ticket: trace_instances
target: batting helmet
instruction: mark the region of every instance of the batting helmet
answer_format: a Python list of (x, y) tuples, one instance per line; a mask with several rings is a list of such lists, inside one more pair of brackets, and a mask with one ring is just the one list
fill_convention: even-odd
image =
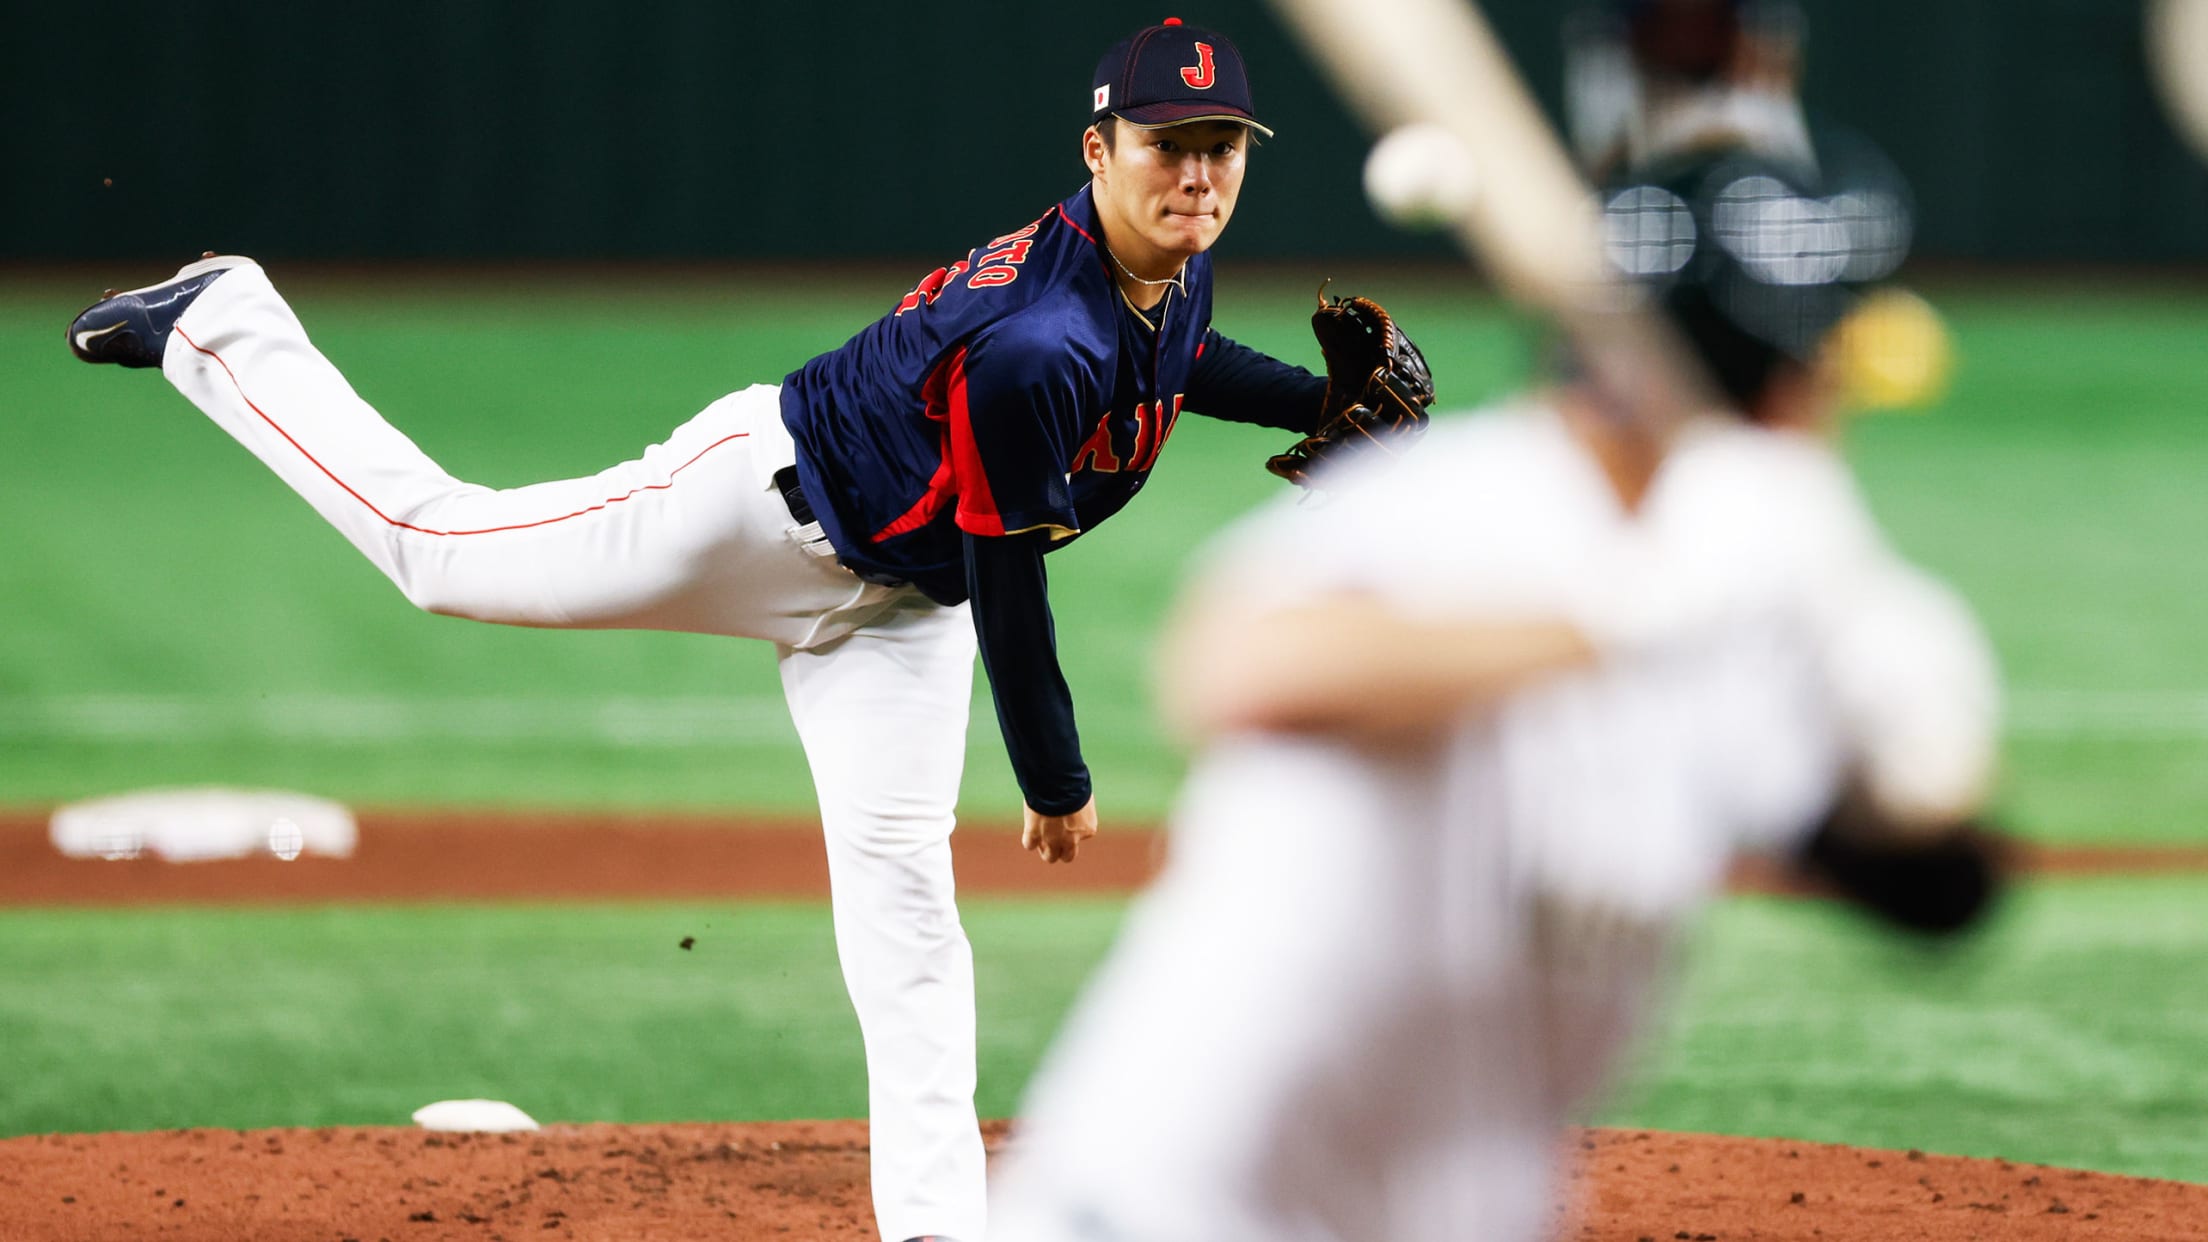
[(1775, 370), (1785, 363), (1808, 364), (1865, 288), (1891, 275), (1906, 254), (1911, 234), (1909, 198), (1897, 174), (1868, 147), (1846, 159), (1834, 159), (1834, 143), (1827, 142), (1819, 172), (1740, 151), (1676, 159), (1638, 169), (1602, 193), (1607, 252), (1620, 273), (1647, 290), (1700, 357), (1717, 386), (1739, 409), (1752, 413)]

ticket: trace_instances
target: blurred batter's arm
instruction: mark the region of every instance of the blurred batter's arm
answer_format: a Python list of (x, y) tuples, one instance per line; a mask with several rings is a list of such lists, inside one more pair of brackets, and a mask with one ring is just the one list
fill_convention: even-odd
[(1849, 777), (1840, 796), (1796, 852), (1797, 868), (1898, 927), (1935, 936), (1956, 933), (1980, 922), (2002, 892), (2010, 850), (1984, 818), (1998, 762), (2001, 717), (1999, 672), (1989, 641), (1970, 606), (1952, 586), (1887, 554), (1824, 580), (1814, 606), (1816, 653), (1847, 754)]
[(1160, 701), (1170, 722), (1191, 737), (1239, 731), (1294, 731), (1389, 734), (1439, 727), (1474, 705), (1493, 701), (1539, 678), (1594, 662), (1596, 651), (1579, 628), (1565, 621), (1441, 621), (1413, 618), (1368, 595), (1337, 595), (1280, 610), (1258, 611), (1215, 591), (1187, 602), (1168, 633), (1161, 665)]

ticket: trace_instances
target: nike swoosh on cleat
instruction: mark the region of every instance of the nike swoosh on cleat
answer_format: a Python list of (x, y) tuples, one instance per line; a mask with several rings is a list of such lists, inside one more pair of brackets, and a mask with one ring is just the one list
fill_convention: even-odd
[(75, 345), (80, 352), (90, 352), (91, 343), (126, 326), (124, 322), (118, 321), (100, 329), (80, 332), (75, 335)]

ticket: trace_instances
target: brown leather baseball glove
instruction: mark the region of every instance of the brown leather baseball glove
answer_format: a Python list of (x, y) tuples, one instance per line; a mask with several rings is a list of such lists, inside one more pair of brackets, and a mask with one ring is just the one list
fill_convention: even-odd
[(1269, 471), (1300, 486), (1311, 486), (1311, 473), (1327, 458), (1368, 446), (1400, 452), (1424, 431), (1435, 394), (1431, 374), (1423, 355), (1379, 304), (1366, 297), (1328, 298), (1322, 286), (1312, 322), (1326, 365), (1328, 383), (1317, 431), (1266, 462)]

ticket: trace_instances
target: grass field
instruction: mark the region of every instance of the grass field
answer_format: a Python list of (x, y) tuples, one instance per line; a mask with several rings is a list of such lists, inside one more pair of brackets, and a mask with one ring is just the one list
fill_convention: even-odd
[[(421, 616), (285, 489), (153, 376), (82, 367), (60, 348), (60, 329), (87, 289), (42, 279), (0, 291), (0, 384), (10, 481), (0, 492), (0, 633), (0, 804), (39, 804), (152, 781), (225, 780), (299, 787), (363, 803), (805, 807), (810, 795), (764, 647), (691, 636), (520, 631)], [(2208, 793), (2208, 589), (2196, 567), (2208, 561), (2207, 438), (2197, 434), (2199, 341), (2208, 337), (2208, 303), (2171, 297), (2058, 291), (1946, 296), (1964, 353), (1956, 390), (1940, 416), (1866, 421), (1851, 441), (1869, 492), (1903, 548), (1955, 579), (1986, 615), (2015, 689), (2009, 810), (2023, 831), (2064, 840), (2193, 838)], [(369, 398), (459, 475), (501, 485), (588, 471), (629, 455), (726, 390), (780, 374), (878, 313), (901, 274), (823, 277), (286, 280), (315, 336)], [(1149, 818), (1164, 808), (1178, 767), (1147, 715), (1149, 640), (1186, 554), (1204, 533), (1277, 489), (1257, 464), (1279, 437), (1195, 418), (1184, 421), (1147, 494), (1104, 533), (1053, 558), (1053, 594), (1090, 757), (1107, 814)], [(1383, 273), (1353, 283), (1389, 297), (1429, 349), (1447, 404), (1468, 405), (1509, 388), (1528, 349), (1520, 329), (1451, 286)], [(1232, 335), (1293, 358), (1309, 358), (1306, 279), (1236, 278), (1225, 275), (1218, 323)], [(1018, 803), (987, 716), (972, 733), (968, 813), (1001, 820)]]
[[(480, 1095), (513, 1100), (542, 1119), (626, 1121), (864, 1115), (859, 1042), (836, 976), (826, 910), (805, 904), (262, 910), (254, 911), (0, 912), (0, 1038), (13, 1072), (0, 1100), (0, 1133), (209, 1125), (397, 1124), (430, 1099)], [(1664, 1037), (1609, 1120), (1623, 1124), (1921, 1148), (2208, 1181), (2208, 1062), (2208, 882), (2171, 879), (2055, 883), (2027, 894), (1990, 937), (1959, 958), (1927, 958), (1828, 908), (1750, 899), (1722, 905), (1701, 932)], [(979, 971), (983, 1115), (1007, 1116), (1050, 1031), (1117, 922), (1116, 902), (989, 900), (965, 903)]]
[[(65, 357), (60, 328), (101, 281), (37, 277), (0, 285), (0, 527), (0, 805), (29, 806), (159, 782), (285, 785), (367, 804), (804, 809), (810, 796), (765, 648), (690, 636), (519, 631), (420, 616), (286, 491), (156, 378), (82, 368)], [(845, 1116), (863, 1112), (856, 1037), (833, 970), (825, 911), (811, 905), (0, 912), (0, 1131), (397, 1121), (426, 1099), (484, 1093), (565, 1119)], [(2062, 842), (2198, 842), (2208, 829), (2208, 505), (2208, 439), (2197, 428), (2208, 301), (2140, 292), (2006, 289), (1945, 294), (1965, 362), (1944, 412), (1864, 423), (1850, 442), (1872, 500), (1903, 549), (1954, 579), (1984, 613), (2012, 683), (2005, 818), (2031, 837)], [(2207, 1180), (2208, 884), (2175, 877), (2053, 884), (2030, 892), (1973, 954), (1934, 965), (1825, 910), (1746, 899), (1722, 905), (1702, 931), (1673, 1019), (1614, 1121), (1917, 1147)], [(458, 474), (499, 485), (588, 471), (626, 456), (728, 389), (778, 375), (876, 314), (909, 275), (283, 278), (316, 338), (368, 396)], [(1276, 490), (1258, 465), (1276, 437), (1189, 418), (1140, 504), (1052, 563), (1060, 633), (1106, 815), (1146, 819), (1166, 807), (1180, 761), (1151, 725), (1144, 691), (1151, 636), (1186, 554), (1204, 533)], [(1003, 1115), (1119, 911), (1113, 902), (969, 904), (983, 986), (984, 1112)], [(1529, 349), (1519, 328), (1453, 287), (1396, 273), (1351, 282), (1388, 300), (1427, 347), (1450, 405), (1506, 392)], [(1218, 323), (1233, 337), (1307, 359), (1305, 277), (1236, 279), (1228, 264)], [(977, 699), (965, 813), (1001, 823), (1018, 804), (983, 699)]]

